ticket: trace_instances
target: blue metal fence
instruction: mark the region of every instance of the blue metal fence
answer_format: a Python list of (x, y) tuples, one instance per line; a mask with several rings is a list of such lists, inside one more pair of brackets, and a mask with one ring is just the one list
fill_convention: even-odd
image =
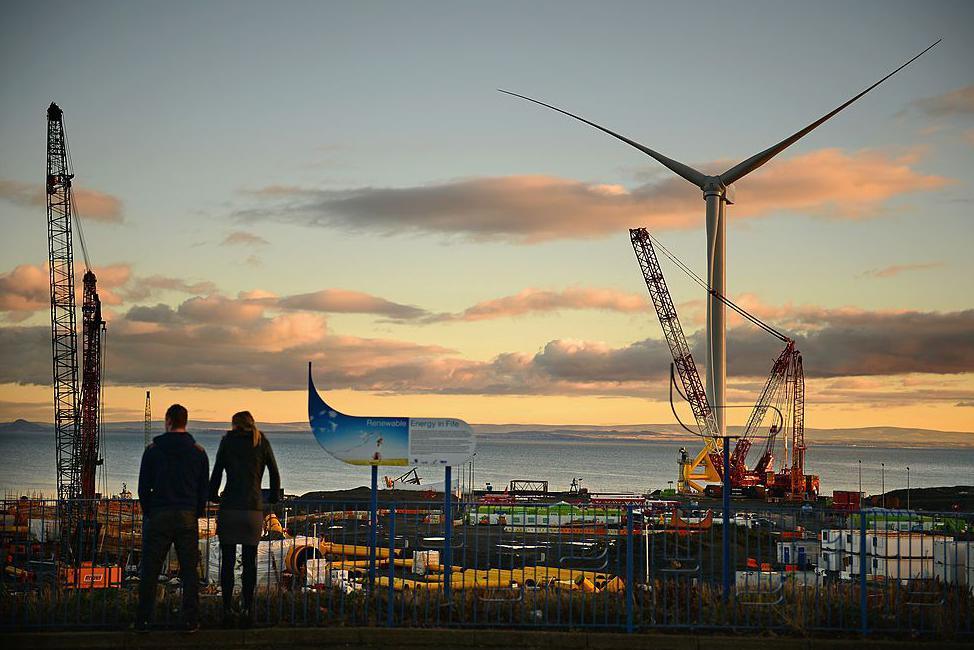
[[(709, 502), (484, 503), (426, 498), (407, 492), (378, 504), (374, 515), (369, 503), (291, 499), (276, 509), (286, 530), (260, 542), (255, 616), (257, 625), (325, 626), (330, 625), (465, 627), (599, 628), (633, 632), (657, 629), (771, 630), (800, 635), (820, 632), (943, 638), (970, 638), (974, 632), (974, 515), (884, 510), (845, 512), (802, 506), (734, 503), (725, 525), (720, 501)], [(5, 503), (0, 518), (4, 570), (0, 574), (0, 629), (119, 628), (133, 622), (141, 557), (141, 518), (136, 501), (102, 500), (76, 504), (85, 523), (73, 531), (58, 531), (56, 502), (23, 499)], [(213, 516), (200, 520), (201, 609), (204, 625), (216, 625), (223, 610), (218, 578), (221, 556)], [(178, 623), (181, 588), (174, 553), (163, 566), (155, 621), (160, 627)], [(725, 599), (725, 575), (732, 583)]]

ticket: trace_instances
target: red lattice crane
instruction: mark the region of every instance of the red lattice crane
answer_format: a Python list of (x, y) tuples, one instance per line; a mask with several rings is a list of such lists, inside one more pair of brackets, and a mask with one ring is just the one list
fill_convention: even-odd
[[(719, 294), (719, 299), (740, 314), (786, 344), (773, 365), (768, 380), (753, 409), (729, 460), (730, 481), (733, 488), (753, 493), (799, 500), (817, 497), (819, 477), (804, 475), (804, 380), (801, 355), (793, 341)], [(709, 404), (659, 264), (651, 238), (646, 228), (630, 229), (632, 244), (674, 361), (687, 400), (696, 419), (698, 434), (704, 438), (705, 445), (695, 458), (682, 457), (679, 485), (680, 492), (700, 492), (706, 490), (706, 485), (721, 481), (724, 472), (720, 438), (713, 413), (713, 406)], [(746, 462), (754, 437), (758, 436), (769, 409), (778, 416), (766, 435), (767, 440), (761, 456), (753, 469), (748, 469)], [(776, 441), (780, 436), (784, 444), (783, 464), (777, 473), (774, 469)], [(706, 284), (696, 278), (705, 288)]]
[(97, 293), (97, 282), (95, 274), (89, 269), (83, 277), (82, 328), (82, 371), (79, 455), (81, 486), (80, 496), (84, 499), (93, 499), (96, 494), (96, 468), (102, 464), (98, 454), (101, 418), (102, 338), (106, 323), (102, 318), (100, 298)]

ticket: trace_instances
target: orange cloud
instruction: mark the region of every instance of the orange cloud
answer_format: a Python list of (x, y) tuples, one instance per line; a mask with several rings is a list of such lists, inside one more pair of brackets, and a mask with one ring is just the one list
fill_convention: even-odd
[[(259, 194), (266, 202), (237, 214), (245, 220), (273, 219), (319, 226), (324, 225), (387, 233), (432, 232), (477, 240), (504, 239), (527, 244), (559, 239), (603, 237), (640, 224), (654, 230), (697, 228), (704, 222), (700, 192), (681, 179), (670, 176), (629, 189), (618, 185), (598, 184), (547, 176), (530, 175), (466, 179), (406, 188), (359, 188), (339, 191), (278, 188)], [(758, 218), (781, 212), (799, 213), (826, 218), (860, 219), (878, 216), (889, 199), (908, 193), (938, 189), (952, 181), (916, 171), (917, 154), (898, 156), (871, 150), (848, 152), (837, 149), (825, 149), (768, 164), (739, 183), (737, 203), (728, 210), (731, 219)]]
[(426, 320), (430, 322), (453, 321), (476, 321), (518, 316), (533, 313), (547, 313), (566, 309), (575, 310), (589, 309), (633, 313), (647, 310), (649, 306), (647, 299), (640, 295), (622, 292), (606, 288), (594, 288), (572, 287), (562, 290), (547, 290), (528, 288), (514, 295), (480, 302), (456, 314), (438, 314)]
[(830, 218), (861, 219), (877, 216), (886, 202), (897, 195), (938, 189), (952, 182), (947, 178), (919, 173), (909, 166), (917, 161), (917, 155), (892, 157), (876, 151), (867, 150), (848, 154), (839, 149), (824, 149), (772, 164), (739, 183), (737, 203), (730, 211), (731, 218), (743, 218), (763, 216), (777, 210)]
[(417, 307), (396, 303), (364, 292), (340, 289), (326, 289), (315, 292), (293, 295), (274, 300), (263, 299), (280, 308), (331, 313), (364, 313), (382, 315), (398, 320), (412, 319), (427, 315), (426, 311)]
[(0, 311), (13, 312), (31, 312), (48, 308), (50, 304), (49, 274), (46, 267), (31, 265), (18, 265), (11, 272), (0, 274)]
[[(49, 273), (47, 264), (41, 265), (26, 264), (17, 266), (9, 272), (0, 274), (0, 312), (8, 312), (7, 317), (12, 320), (20, 320), (29, 317), (30, 313), (48, 309), (50, 305)], [(131, 277), (131, 270), (128, 264), (118, 264), (92, 269), (98, 281), (99, 295), (104, 305), (117, 305), (123, 302), (122, 297), (114, 290), (125, 285)], [(80, 304), (83, 290), (81, 281), (84, 271), (83, 267), (77, 266), (75, 271), (76, 275), (76, 300)]]
[[(123, 219), (122, 204), (121, 200), (110, 194), (87, 188), (75, 187), (72, 191), (77, 210), (82, 219), (105, 223), (121, 223)], [(9, 180), (0, 180), (0, 199), (4, 199), (16, 204), (31, 207), (41, 207), (46, 206), (46, 197), (43, 186), (38, 184)]]
[[(135, 277), (130, 265), (125, 263), (94, 267), (99, 295), (103, 306), (116, 305), (147, 298), (157, 292), (166, 290), (192, 294), (216, 293), (216, 286), (210, 282), (188, 282), (182, 279), (155, 275), (146, 277)], [(37, 265), (26, 264), (18, 266), (6, 273), (0, 273), (0, 312), (6, 312), (7, 320), (19, 321), (29, 317), (34, 312), (47, 310), (50, 304), (49, 273), (47, 264)], [(79, 305), (83, 295), (82, 279), (86, 269), (80, 264), (75, 267), (76, 298)]]
[(223, 241), (221, 245), (237, 245), (254, 246), (267, 245), (268, 241), (258, 235), (244, 231), (235, 231), (228, 234)]
[(80, 216), (84, 219), (107, 223), (119, 223), (123, 222), (122, 203), (116, 196), (101, 192), (84, 188), (78, 188), (73, 191), (75, 202)]
[[(125, 302), (124, 298), (119, 294), (118, 290), (125, 286), (132, 277), (131, 267), (127, 264), (115, 264), (102, 267), (96, 267), (92, 270), (96, 277), (99, 297), (103, 305), (119, 305)], [(83, 269), (77, 269), (76, 278), (80, 279), (84, 273)], [(82, 288), (79, 280), (78, 294), (80, 301)]]
[(893, 277), (905, 272), (921, 270), (927, 270), (935, 268), (940, 268), (945, 265), (941, 262), (931, 262), (929, 263), (901, 264), (889, 266), (877, 269), (872, 269), (864, 272), (863, 275), (879, 278), (886, 278)]

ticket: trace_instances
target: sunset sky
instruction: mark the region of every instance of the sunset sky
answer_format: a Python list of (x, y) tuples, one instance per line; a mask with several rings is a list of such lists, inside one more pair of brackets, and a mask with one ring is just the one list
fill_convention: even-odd
[[(140, 419), (146, 388), (160, 410), (172, 400), (187, 404), (194, 418), (220, 421), (247, 407), (264, 423), (306, 419), (306, 363), (314, 360), (316, 384), (334, 406), (354, 414), (458, 417), (474, 423), (624, 424), (673, 422), (667, 395), (669, 356), (628, 239), (628, 227), (645, 226), (699, 274), (707, 268), (701, 192), (633, 148), (559, 114), (497, 92), (501, 87), (561, 106), (698, 168), (720, 172), (821, 116), (939, 39), (939, 46), (738, 185), (728, 224), (728, 292), (733, 299), (799, 341), (807, 378), (806, 423), (821, 428), (885, 425), (974, 432), (974, 39), (974, 2), (888, 2), (600, 3), (51, 2), (7, 4), (0, 27), (0, 419), (52, 420), (49, 298), (43, 185), (47, 105), (55, 100), (62, 108), (76, 174), (75, 191), (108, 319), (107, 419)], [(728, 333), (730, 400), (752, 404), (780, 347), (779, 341), (733, 318)], [(705, 294), (665, 259), (662, 265), (692, 346), (702, 343)]]

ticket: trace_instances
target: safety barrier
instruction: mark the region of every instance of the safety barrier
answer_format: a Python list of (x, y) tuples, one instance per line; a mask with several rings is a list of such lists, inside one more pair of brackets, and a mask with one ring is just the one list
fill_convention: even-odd
[[(443, 497), (402, 500), (390, 493), (378, 507), (374, 531), (369, 503), (290, 499), (274, 508), (280, 527), (272, 524), (258, 548), (258, 585), (254, 612), (257, 625), (325, 626), (597, 628), (630, 631), (661, 629), (746, 631), (773, 630), (785, 634), (839, 633), (938, 639), (974, 637), (974, 515), (875, 509), (847, 512), (804, 506), (733, 503), (726, 531), (719, 502), (687, 503), (622, 500), (611, 503), (481, 503), (453, 500), (451, 526), (444, 519)], [(0, 573), (0, 629), (120, 628), (134, 621), (141, 557), (141, 514), (136, 500), (101, 500), (69, 503), (24, 499), (4, 502), (0, 516), (3, 569)], [(199, 521), (201, 615), (204, 626), (218, 624), (222, 614), (219, 573), (221, 557), (213, 512)], [(181, 588), (175, 553), (171, 551), (160, 576), (156, 626), (178, 624)], [(239, 552), (236, 585), (240, 588)]]

